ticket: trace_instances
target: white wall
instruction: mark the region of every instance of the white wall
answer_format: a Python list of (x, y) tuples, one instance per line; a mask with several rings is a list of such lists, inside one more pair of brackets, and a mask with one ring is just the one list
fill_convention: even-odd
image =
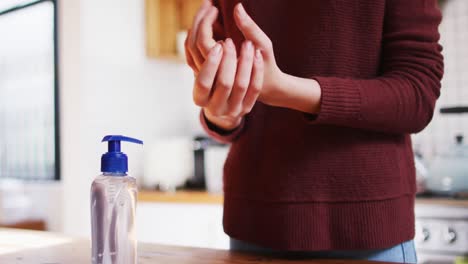
[[(62, 195), (61, 200), (63, 200), (61, 216), (62, 220), (62, 231), (71, 231), (74, 224), (74, 214), (73, 209), (70, 205), (75, 206), (79, 203), (82, 196), (73, 192), (76, 179), (79, 179), (77, 175), (80, 171), (82, 164), (81, 156), (82, 152), (81, 147), (81, 133), (82, 129), (80, 112), (81, 104), (81, 50), (80, 17), (81, 9), (79, 0), (59, 1), (59, 32), (60, 62), (59, 66), (60, 72), (60, 133), (61, 157)], [(87, 201), (84, 198), (83, 203)]]
[(40, 219), (45, 221), (47, 230), (56, 232), (60, 232), (63, 228), (62, 224), (63, 203), (62, 184), (59, 182), (48, 182), (44, 183), (29, 183), (24, 185), (24, 189), (26, 194), (31, 201), (31, 211), (29, 212), (29, 216), (35, 219)]
[[(158, 137), (181, 136), (189, 136), (196, 131), (200, 131), (197, 120), (197, 111), (191, 102), (191, 89), (192, 75), (187, 66), (179, 63), (150, 60), (145, 56), (144, 31), (144, 0), (123, 0), (69, 0), (61, 2), (61, 66), (62, 72), (61, 99), (63, 182), (64, 205), (63, 212), (63, 230), (67, 233), (77, 235), (89, 235), (89, 187), (94, 177), (100, 172), (100, 155), (107, 149), (100, 141), (105, 134), (124, 134), (143, 139), (148, 143)], [(139, 146), (125, 145), (124, 150), (129, 156), (130, 173), (138, 177), (143, 173), (143, 151)]]

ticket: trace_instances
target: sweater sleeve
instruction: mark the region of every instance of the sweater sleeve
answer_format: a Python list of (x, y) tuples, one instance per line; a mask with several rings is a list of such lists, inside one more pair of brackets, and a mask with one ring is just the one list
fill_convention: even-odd
[(201, 109), (200, 114), (200, 121), (203, 128), (209, 136), (218, 141), (222, 143), (231, 143), (236, 140), (244, 129), (245, 123), (245, 118), (244, 118), (239, 126), (233, 130), (229, 131), (226, 131), (218, 127), (209, 121), (205, 116), (202, 109)]
[(308, 118), (309, 122), (351, 127), (390, 133), (417, 133), (426, 127), (432, 118), (436, 101), (440, 94), (440, 83), (443, 73), (443, 58), (441, 54), (442, 47), (438, 44), (439, 36), (438, 29), (441, 19), (441, 14), (435, 0), (387, 0), (385, 13), (382, 46), (381, 69), (381, 75), (373, 79), (355, 79), (317, 76), (312, 78), (318, 81), (322, 90), (321, 111), (313, 118)]

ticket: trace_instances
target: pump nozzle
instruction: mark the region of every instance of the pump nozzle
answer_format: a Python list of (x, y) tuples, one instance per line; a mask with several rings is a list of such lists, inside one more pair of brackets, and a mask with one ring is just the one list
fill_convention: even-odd
[(127, 155), (121, 151), (121, 141), (124, 141), (139, 144), (143, 144), (143, 141), (137, 139), (119, 135), (108, 135), (103, 138), (101, 142), (108, 142), (108, 152), (102, 155), (101, 160), (101, 171), (107, 173), (125, 174), (128, 170), (128, 162)]

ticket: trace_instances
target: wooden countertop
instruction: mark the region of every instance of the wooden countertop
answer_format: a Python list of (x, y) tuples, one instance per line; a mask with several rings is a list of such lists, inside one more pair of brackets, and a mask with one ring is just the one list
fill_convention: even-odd
[(421, 205), (433, 205), (461, 207), (468, 207), (468, 199), (460, 199), (440, 198), (417, 198), (416, 200), (416, 204)]
[(181, 191), (171, 192), (149, 191), (143, 190), (138, 192), (138, 202), (148, 202), (171, 203), (176, 203), (215, 204), (223, 204), (223, 194), (214, 194), (204, 191)]
[[(185, 191), (167, 192), (153, 191), (143, 190), (139, 191), (138, 198), (139, 203), (140, 202), (173, 203), (205, 204), (223, 204), (223, 194), (215, 194), (209, 193), (205, 191)], [(416, 198), (416, 204), (421, 205), (436, 205), (449, 206), (468, 207), (468, 199), (464, 199), (436, 198)]]
[[(46, 232), (36, 231), (22, 231), (14, 229), (0, 229), (0, 263), (31, 264), (43, 263), (58, 264), (77, 264), (90, 263), (90, 242), (85, 239), (75, 239), (61, 235)], [(301, 264), (314, 264), (325, 263), (332, 264), (349, 263), (353, 264), (362, 263), (373, 263), (365, 261), (314, 260), (296, 260), (274, 259), (269, 257), (234, 253), (229, 251), (182, 247), (166, 246), (151, 244), (144, 244), (140, 243), (138, 247), (139, 264), (161, 263), (168, 264), (207, 264), (211, 263), (220, 264), (259, 264), (263, 263), (274, 264), (286, 264), (290, 263)]]
[(46, 229), (46, 223), (44, 220), (34, 219), (30, 219), (32, 220), (28, 220), (12, 223), (5, 223), (7, 224), (0, 223), (0, 228), (10, 228), (23, 229), (32, 230), (45, 231)]

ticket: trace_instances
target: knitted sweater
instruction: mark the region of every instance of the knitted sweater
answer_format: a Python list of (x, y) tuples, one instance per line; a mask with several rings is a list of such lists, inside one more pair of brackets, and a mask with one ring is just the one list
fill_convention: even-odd
[[(246, 0), (242, 1), (247, 11), (272, 40), (277, 62), (282, 71), (296, 76), (318, 80), (322, 91), (321, 110), (316, 116), (289, 109), (274, 107), (258, 102), (237, 129), (227, 134), (210, 124), (201, 114), (201, 121), (209, 135), (220, 141), (232, 143), (224, 169), (224, 230), (232, 237), (262, 246), (280, 250), (308, 250), (367, 249), (386, 248), (414, 238), (415, 171), (410, 134), (420, 131), (431, 121), (444, 69), (438, 30), (442, 16), (435, 0)], [(238, 0), (220, 0), (214, 2), (221, 10), (219, 20), (223, 29), (218, 38), (232, 37), (237, 47), (244, 40), (233, 19), (233, 9)]]

